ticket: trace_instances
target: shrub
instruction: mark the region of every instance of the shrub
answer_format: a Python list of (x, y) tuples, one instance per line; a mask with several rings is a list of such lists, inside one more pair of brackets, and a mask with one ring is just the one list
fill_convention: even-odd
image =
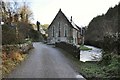
[(104, 51), (107, 51), (112, 52), (118, 50), (118, 35), (116, 34), (108, 34), (104, 36), (103, 45), (103, 47), (102, 47)]
[[(2, 43), (3, 45), (8, 44), (14, 44), (19, 43), (23, 43), (24, 39), (23, 35), (20, 31), (19, 34), (16, 34), (16, 30), (15, 27), (12, 26), (7, 24), (3, 24), (5, 25), (2, 25)], [(18, 37), (18, 38), (17, 39), (17, 37)]]
[(118, 60), (119, 58), (120, 60), (120, 56), (116, 55), (111, 54), (113, 55), (111, 55), (111, 60), (109, 61), (109, 65), (107, 65), (102, 68), (103, 70), (104, 72), (105, 70), (105, 74), (107, 77), (120, 77), (119, 74), (120, 76), (120, 74), (119, 70), (120, 72), (119, 66), (120, 68), (120, 64)]

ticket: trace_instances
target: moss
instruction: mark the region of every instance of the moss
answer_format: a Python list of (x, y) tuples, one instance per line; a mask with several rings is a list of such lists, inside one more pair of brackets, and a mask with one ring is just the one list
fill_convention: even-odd
[(88, 50), (92, 50), (92, 48), (89, 48), (83, 45), (80, 45), (80, 50), (87, 51)]

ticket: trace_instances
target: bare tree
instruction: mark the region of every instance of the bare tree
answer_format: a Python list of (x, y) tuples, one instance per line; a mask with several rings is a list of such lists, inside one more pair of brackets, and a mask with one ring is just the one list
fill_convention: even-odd
[(21, 21), (29, 23), (31, 20), (32, 18), (33, 20), (33, 15), (32, 11), (31, 11), (29, 6), (27, 2), (23, 2), (23, 6), (20, 7), (19, 12), (21, 19)]

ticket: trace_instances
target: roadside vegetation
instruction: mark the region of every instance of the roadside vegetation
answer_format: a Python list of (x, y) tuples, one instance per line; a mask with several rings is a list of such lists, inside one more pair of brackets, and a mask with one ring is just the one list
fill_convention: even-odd
[(120, 66), (119, 65), (117, 57), (119, 57), (117, 55), (113, 57), (115, 58), (111, 60), (111, 64), (107, 65), (107, 66), (102, 63), (103, 62), (93, 61), (89, 61), (83, 62), (78, 60), (77, 58), (73, 57), (74, 56), (68, 53), (64, 52), (62, 53), (64, 53), (67, 58), (68, 56), (68, 58), (71, 62), (74, 66), (75, 64), (74, 68), (88, 80), (115, 80), (119, 79), (120, 75), (119, 77), (119, 72), (118, 71)]
[(14, 70), (17, 65), (18, 65), (23, 61), (24, 61), (28, 54), (28, 51), (33, 48), (32, 40), (33, 41), (37, 41), (39, 36), (38, 37), (39, 32), (33, 29), (33, 25), (31, 24), (32, 12), (26, 2), (20, 3), (15, 1), (11, 2), (7, 1), (9, 2), (4, 2), (4, 0), (1, 1), (1, 6), (2, 12), (0, 13), (2, 17), (2, 25), (1, 23), (2, 31), (2, 50), (1, 48), (2, 54), (1, 53), (0, 57), (2, 60), (2, 64), (0, 64), (0, 70), (2, 70), (2, 77), (6, 76), (8, 74), (13, 70)]
[[(103, 45), (102, 48), (102, 60), (100, 61), (88, 61), (84, 62), (80, 61), (68, 52), (63, 52), (67, 58), (68, 57), (70, 59), (71, 63), (75, 65), (75, 67), (79, 73), (83, 75), (87, 80), (116, 80), (120, 79), (120, 64), (119, 59), (120, 61), (120, 55), (118, 53), (119, 49), (118, 51), (118, 45), (120, 42), (117, 37), (117, 35), (113, 35), (115, 34), (111, 35), (107, 35), (104, 37), (104, 41), (102, 45)], [(84, 48), (83, 49), (84, 51)]]
[[(81, 66), (78, 68), (81, 69), (81, 73), (83, 71), (83, 73), (88, 77), (89, 77), (89, 75), (91, 75), (91, 80), (94, 80), (92, 78), (99, 78), (98, 80), (119, 80), (120, 79), (120, 30), (118, 28), (119, 25), (118, 24), (119, 19), (118, 16), (120, 16), (120, 14), (118, 14), (118, 9), (120, 5), (120, 3), (118, 3), (118, 5), (115, 5), (115, 6), (108, 9), (108, 11), (105, 14), (102, 15), (99, 15), (99, 16), (93, 18), (93, 20), (91, 20), (91, 21), (87, 27), (86, 31), (85, 31), (85, 44), (98, 47), (102, 49), (102, 60), (100, 62), (90, 62), (90, 64), (88, 64), (88, 62), (85, 62), (85, 63), (81, 63)], [(92, 67), (89, 66), (91, 63)], [(83, 65), (86, 65), (86, 66), (85, 66), (82, 68)], [(94, 65), (97, 65), (97, 66), (94, 66)], [(88, 65), (86, 65), (87, 63)], [(94, 79), (97, 80), (97, 79)]]
[(14, 45), (3, 45), (2, 48), (2, 55), (0, 55), (0, 56), (2, 60), (2, 65), (1, 63), (0, 67), (1, 65), (0, 70), (2, 70), (2, 77), (4, 77), (8, 75), (11, 71), (15, 69), (15, 67), (21, 63), (23, 61), (24, 61), (28, 54), (28, 52), (30, 49), (34, 49), (33, 48), (32, 42), (27, 40), (27, 42), (23, 44), (19, 44), (18, 46), (18, 44)]
[(18, 51), (12, 51), (11, 54), (10, 52), (8, 56), (5, 51), (3, 52), (2, 53), (2, 57), (1, 55), (2, 61), (2, 66), (1, 64), (2, 68), (1, 66), (2, 72), (2, 77), (4, 77), (8, 74), (19, 64), (21, 63), (19, 62), (21, 62), (26, 58), (27, 54), (24, 54)]
[[(99, 62), (97, 62), (93, 63), (95, 62), (90, 63), (86, 62), (84, 63), (80, 63), (83, 65), (80, 65), (84, 67), (82, 68), (83, 67), (79, 67), (80, 69), (86, 73), (87, 73), (87, 76), (93, 78), (100, 78), (104, 80), (112, 80), (119, 79), (120, 77), (120, 71), (119, 73), (120, 69), (120, 64), (119, 59), (120, 61), (119, 49), (118, 47), (120, 43), (118, 36), (118, 34), (108, 34), (104, 36), (104, 40), (103, 41), (102, 46), (101, 48), (103, 49), (102, 53), (103, 57), (102, 55), (102, 60)], [(91, 68), (90, 66), (91, 64)], [(90, 75), (92, 76), (89, 76)]]

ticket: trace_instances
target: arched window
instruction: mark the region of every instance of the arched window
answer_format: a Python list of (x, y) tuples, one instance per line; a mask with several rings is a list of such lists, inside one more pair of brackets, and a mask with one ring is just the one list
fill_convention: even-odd
[(58, 37), (60, 37), (60, 22), (58, 22)]
[(67, 28), (67, 24), (65, 24), (64, 27), (64, 37), (67, 37), (67, 33), (68, 29)]
[(55, 26), (53, 26), (52, 29), (52, 35), (54, 38), (54, 30)]

